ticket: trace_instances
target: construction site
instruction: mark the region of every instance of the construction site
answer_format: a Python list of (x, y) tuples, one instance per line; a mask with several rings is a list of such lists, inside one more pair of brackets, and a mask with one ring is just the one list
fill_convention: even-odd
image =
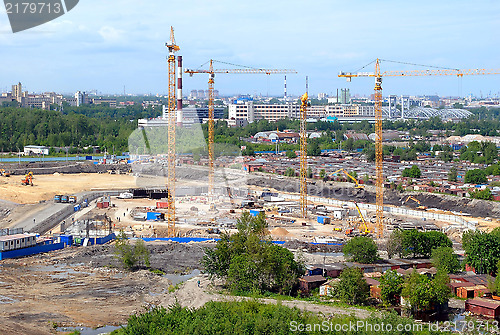
[[(229, 299), (219, 294), (209, 294), (205, 289), (212, 285), (202, 271), (203, 250), (214, 246), (221, 233), (234, 234), (239, 217), (247, 210), (252, 216), (265, 215), (269, 239), (303, 255), (308, 265), (343, 261), (342, 246), (354, 236), (371, 236), (379, 247), (382, 258), (387, 258), (384, 250), (389, 236), (395, 229), (445, 232), (459, 252), (463, 231), (480, 229), (488, 232), (499, 225), (500, 204), (493, 202), (432, 193), (396, 191), (385, 186), (388, 169), (397, 170), (404, 166), (394, 162), (384, 167), (382, 144), (382, 76), (454, 75), (481, 75), (481, 71), (382, 72), (377, 59), (374, 73), (340, 73), (349, 80), (358, 77), (374, 77), (376, 152), (375, 165), (361, 158), (324, 156), (320, 158), (308, 157), (306, 118), (310, 104), (306, 86), (300, 102), (300, 156), (293, 162), (282, 156), (270, 154), (260, 163), (275, 167), (276, 173), (251, 172), (243, 167), (251, 161), (240, 155), (241, 150), (219, 149), (214, 139), (214, 95), (215, 75), (230, 73), (255, 74), (284, 74), (297, 72), (289, 69), (215, 69), (213, 60), (209, 60), (209, 69), (183, 70), (181, 56), (174, 56), (180, 49), (175, 41), (173, 28), (166, 46), (168, 51), (168, 104), (165, 108), (166, 125), (161, 129), (144, 128), (136, 130), (130, 140), (130, 153), (144, 151), (129, 161), (115, 164), (71, 163), (2, 164), (0, 183), (0, 226), (6, 233), (1, 237), (18, 235), (19, 230), (36, 235), (37, 244), (54, 245), (49, 253), (5, 254), (0, 264), (0, 303), (7, 307), (0, 314), (3, 334), (43, 334), (78, 327), (120, 326), (127, 318), (149, 304), (168, 304), (178, 299), (183, 306), (200, 307), (207, 301)], [(207, 75), (209, 95), (208, 137), (206, 141), (200, 126), (182, 127), (182, 73)], [(120, 233), (131, 239), (144, 239), (151, 254), (151, 267), (164, 274), (159, 276), (148, 271), (128, 272), (120, 270), (113, 248), (113, 239)], [(372, 177), (373, 184), (365, 183), (348, 171), (360, 168)], [(284, 177), (283, 168), (297, 165), (297, 177)], [(312, 166), (314, 174), (326, 167), (326, 178), (314, 179), (307, 172)], [(207, 155), (196, 162), (192, 160), (194, 149), (206, 149)], [(358, 310), (343, 311), (328, 307), (334, 313), (364, 313)], [(315, 312), (319, 307), (304, 303), (300, 306)], [(186, 282), (179, 291), (174, 288), (181, 282)], [(344, 181), (326, 180), (341, 177)]]

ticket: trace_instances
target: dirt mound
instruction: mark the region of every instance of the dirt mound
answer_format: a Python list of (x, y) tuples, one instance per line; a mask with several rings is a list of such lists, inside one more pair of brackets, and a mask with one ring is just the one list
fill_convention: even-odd
[(301, 241), (295, 240), (291, 241), (287, 241), (283, 246), (289, 249), (296, 250), (305, 250), (308, 252), (313, 252), (311, 253), (320, 252), (325, 252), (332, 253), (341, 252), (342, 250), (342, 246), (340, 245), (313, 244)]
[(269, 233), (274, 236), (279, 236), (283, 237), (289, 235), (290, 233), (286, 229), (279, 227), (274, 229)]
[[(204, 254), (204, 248), (211, 246), (208, 244), (195, 243), (191, 244), (183, 244), (172, 242), (163, 243), (149, 242), (145, 244), (150, 252), (150, 259), (151, 267), (160, 269), (166, 273), (171, 273), (188, 272), (194, 269), (202, 269), (201, 264), (201, 260)], [(120, 263), (115, 255), (115, 249), (113, 244), (109, 245), (100, 245), (87, 247), (77, 251), (74, 256), (61, 258), (59, 262), (71, 264), (82, 264), (94, 267), (121, 267)]]

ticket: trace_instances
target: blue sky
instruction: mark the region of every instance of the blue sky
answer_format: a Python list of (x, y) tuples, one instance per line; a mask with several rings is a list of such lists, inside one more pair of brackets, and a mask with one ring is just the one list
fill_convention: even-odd
[[(4, 7), (0, 11), (0, 58), (3, 64), (0, 68), (0, 91), (10, 90), (11, 85), (20, 81), (30, 91), (70, 92), (95, 89), (104, 93), (121, 93), (125, 84), (128, 93), (166, 93), (167, 80), (166, 47), (170, 26), (174, 26), (176, 41), (180, 45), (185, 67), (196, 68), (211, 58), (222, 61), (254, 67), (296, 69), (300, 74), (287, 76), (289, 94), (301, 94), (305, 85), (305, 75), (309, 76), (310, 93), (333, 93), (338, 88), (349, 87), (352, 94), (369, 95), (373, 88), (373, 80), (368, 78), (354, 79), (350, 84), (337, 77), (339, 71), (355, 71), (377, 58), (455, 68), (500, 68), (500, 1), (493, 0), (463, 1), (389, 1), (379, 0), (341, 1), (331, 0), (311, 1), (167, 0), (131, 1), (81, 0), (74, 9), (58, 19), (27, 31), (12, 34)], [(499, 94), (500, 75), (458, 78), (452, 77), (414, 78), (384, 78), (384, 94), (436, 94), (440, 95)], [(281, 95), (283, 91), (283, 75), (218, 75), (214, 86), (224, 95), (239, 93)], [(206, 89), (207, 75), (184, 76), (184, 88), (186, 95), (192, 89)], [(407, 70), (416, 68), (399, 64), (383, 63), (382, 70)]]

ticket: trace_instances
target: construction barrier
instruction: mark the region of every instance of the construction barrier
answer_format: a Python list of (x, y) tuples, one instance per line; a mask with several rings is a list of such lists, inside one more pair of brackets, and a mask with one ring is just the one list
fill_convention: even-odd
[(36, 246), (25, 248), (7, 251), (0, 252), (0, 260), (4, 259), (21, 257), (57, 250), (62, 249), (67, 245), (64, 243), (54, 243), (52, 244), (36, 245)]

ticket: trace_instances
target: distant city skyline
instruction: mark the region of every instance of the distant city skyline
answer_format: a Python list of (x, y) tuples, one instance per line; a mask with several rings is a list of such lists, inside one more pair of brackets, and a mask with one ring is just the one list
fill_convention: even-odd
[[(167, 71), (165, 42), (169, 39), (169, 27), (174, 26), (176, 41), (184, 60), (184, 68), (195, 68), (211, 59), (260, 68), (285, 68), (298, 70), (298, 75), (287, 75), (288, 95), (300, 95), (305, 89), (305, 75), (309, 76), (309, 90), (311, 94), (325, 93), (330, 94), (341, 88), (349, 88), (352, 95), (370, 96), (373, 89), (373, 79), (356, 77), (350, 84), (337, 76), (340, 71), (356, 71), (377, 57), (405, 62), (453, 68), (498, 68), (500, 17), (500, 2), (492, 0), (468, 1), (421, 1), (417, 3), (391, 0), (377, 2), (362, 0), (355, 3), (327, 0), (306, 3), (293, 0), (285, 2), (255, 1), (251, 3), (223, 0), (208, 2), (200, 0), (142, 1), (123, 0), (118, 3), (93, 0), (86, 0), (62, 17), (28, 31), (12, 34), (4, 7), (0, 11), (0, 42), (2, 46), (2, 61), (5, 66), (0, 67), (0, 91), (9, 91), (12, 84), (19, 82), (30, 92), (52, 91), (69, 94), (79, 91), (96, 90), (105, 94), (122, 94), (124, 89), (129, 94), (165, 94), (167, 90)], [(384, 78), (383, 94), (462, 96), (499, 96), (500, 75), (489, 76), (410, 78)], [(284, 75), (216, 75), (215, 86), (222, 96), (241, 94), (280, 96), (283, 92)], [(207, 75), (184, 75), (184, 96), (194, 89), (206, 89)], [(419, 69), (413, 66), (383, 62), (382, 70), (400, 70)], [(374, 71), (372, 64), (362, 71)]]

